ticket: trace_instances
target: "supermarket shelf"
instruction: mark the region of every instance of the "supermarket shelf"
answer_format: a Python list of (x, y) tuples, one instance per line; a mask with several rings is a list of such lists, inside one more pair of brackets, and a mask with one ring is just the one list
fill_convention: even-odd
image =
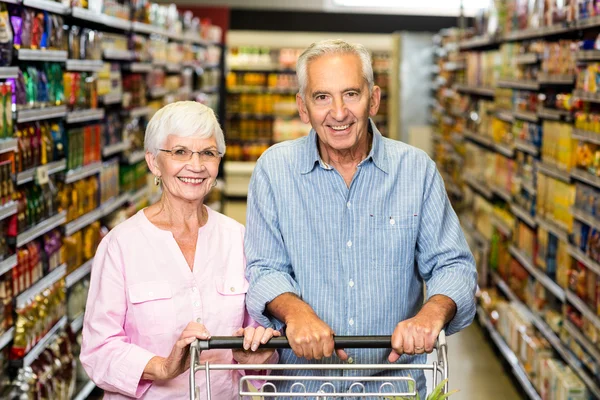
[(101, 101), (106, 105), (118, 104), (122, 103), (123, 95), (121, 92), (112, 92), (101, 97)]
[(492, 186), (494, 187), (491, 187), (492, 192), (498, 197), (508, 203), (512, 202), (512, 197), (511, 193), (506, 190), (502, 188), (497, 186)]
[(84, 313), (81, 313), (79, 316), (72, 321), (70, 323), (70, 327), (72, 332), (74, 333), (78, 333), (82, 328), (83, 327)]
[(137, 107), (130, 110), (129, 111), (129, 115), (134, 118), (137, 117), (147, 116), (153, 112), (153, 109), (150, 107)]
[(148, 34), (155, 34), (164, 36), (168, 36), (168, 32), (165, 29), (148, 24), (135, 21), (132, 24), (132, 29), (134, 32)]
[(523, 140), (519, 139), (514, 139), (514, 143), (515, 149), (525, 152), (534, 156), (537, 156), (539, 153), (539, 149), (534, 145)]
[(182, 71), (182, 65), (178, 63), (167, 63), (165, 66), (166, 71), (170, 73), (178, 73)]
[(43, 221), (31, 228), (22, 233), (18, 234), (16, 240), (16, 247), (20, 247), (28, 243), (32, 240), (36, 238), (65, 223), (66, 219), (66, 211), (63, 211)]
[(144, 160), (145, 158), (145, 150), (136, 150), (138, 151), (131, 152), (127, 157), (127, 163), (130, 165), (138, 163)]
[(150, 97), (155, 98), (164, 97), (168, 92), (166, 88), (164, 87), (156, 87), (149, 90)]
[(17, 204), (15, 201), (11, 201), (1, 206), (0, 207), (0, 221), (9, 217), (17, 213)]
[(492, 139), (484, 136), (484, 135), (474, 133), (469, 131), (464, 131), (463, 135), (466, 139), (472, 142), (474, 142), (488, 148), (494, 148), (494, 144)]
[(511, 237), (512, 235), (512, 228), (499, 218), (493, 215), (492, 214), (491, 220), (491, 224), (501, 233), (505, 236), (507, 237)]
[(138, 190), (130, 194), (129, 200), (131, 204), (136, 204), (138, 203), (145, 198), (147, 198), (149, 194), (149, 190), (148, 186)]
[(296, 73), (295, 69), (291, 68), (284, 68), (280, 67), (276, 64), (272, 64), (268, 65), (239, 65), (230, 67), (230, 72), (255, 73), (285, 73), (294, 74)]
[(573, 291), (567, 290), (566, 295), (567, 301), (573, 306), (587, 319), (597, 328), (600, 329), (600, 319), (597, 315), (596, 312), (590, 309)]
[(513, 113), (511, 110), (505, 110), (499, 109), (495, 112), (494, 116), (498, 119), (505, 122), (512, 123), (514, 122), (514, 118)]
[(541, 84), (565, 85), (573, 85), (575, 81), (575, 75), (556, 75), (540, 74), (538, 77), (538, 82)]
[(596, 144), (600, 144), (600, 133), (599, 133), (577, 129), (573, 129), (572, 138), (578, 140), (586, 142), (588, 142)]
[(540, 161), (537, 165), (537, 170), (542, 173), (546, 175), (567, 183), (571, 182), (571, 174), (565, 171), (561, 170), (554, 166), (550, 164)]
[(592, 228), (600, 230), (600, 220), (593, 215), (577, 207), (571, 207), (570, 210), (574, 218), (580, 221), (584, 222)]
[(0, 336), (0, 350), (1, 350), (7, 346), (10, 342), (12, 342), (14, 335), (14, 327), (12, 327), (9, 329), (1, 335)]
[(600, 177), (598, 177), (586, 171), (579, 169), (576, 168), (571, 171), (571, 176), (575, 179), (583, 182), (593, 186), (597, 188), (600, 188)]
[[(21, 61), (35, 61), (58, 62), (65, 62), (68, 57), (67, 51), (59, 50), (49, 50), (41, 49), (37, 50), (31, 49), (19, 49), (17, 55), (18, 59)], [(59, 4), (57, 2), (52, 3)]]
[(564, 110), (555, 109), (544, 107), (539, 107), (538, 114), (539, 118), (551, 120), (560, 120), (563, 118), (571, 118), (571, 112)]
[(568, 249), (569, 254), (574, 258), (583, 264), (589, 269), (600, 276), (600, 264), (592, 259), (586, 254), (574, 245), (569, 244)]
[(0, 154), (11, 152), (15, 152), (18, 151), (18, 141), (15, 137), (10, 139), (4, 139), (0, 140)]
[(568, 239), (569, 235), (566, 229), (553, 222), (549, 221), (544, 218), (540, 216), (536, 216), (536, 221), (540, 227), (551, 233), (560, 239), (565, 242), (569, 241)]
[(65, 283), (66, 287), (69, 288), (89, 274), (91, 272), (91, 268), (93, 264), (93, 258), (83, 264), (66, 276)]
[(527, 53), (523, 54), (520, 54), (514, 57), (514, 62), (519, 65), (530, 64), (534, 64), (539, 62), (540, 60), (538, 53)]
[(64, 278), (66, 271), (66, 264), (63, 264), (58, 267), (43, 277), (34, 284), (29, 288), (17, 296), (16, 297), (16, 305), (18, 309), (23, 307), (38, 294), (42, 292), (53, 285), (60, 280)]
[(585, 92), (581, 90), (574, 90), (573, 93), (574, 96), (584, 101), (592, 102), (596, 103), (600, 103), (600, 92), (594, 93)]
[(515, 111), (514, 110), (513, 115), (515, 119), (523, 120), (531, 122), (538, 122), (539, 118), (537, 113), (536, 112), (526, 111)]
[(144, 62), (134, 62), (127, 64), (123, 64), (124, 68), (125, 69), (132, 72), (137, 73), (147, 73), (152, 71), (153, 67), (152, 63)]
[(494, 144), (494, 148), (496, 151), (498, 153), (510, 158), (514, 157), (514, 148), (506, 146), (507, 145), (498, 144)]
[(511, 202), (510, 206), (512, 213), (522, 221), (526, 223), (529, 226), (534, 229), (537, 228), (537, 222), (536, 222), (534, 217), (529, 214), (526, 210), (516, 204), (512, 203)]
[(86, 60), (68, 59), (66, 62), (66, 71), (89, 72), (97, 72), (102, 69), (104, 64), (102, 60)]
[(523, 389), (528, 397), (532, 400), (541, 400), (541, 398), (528, 378), (523, 367), (514, 353), (508, 346), (502, 337), (492, 324), (482, 308), (478, 305), (477, 311), (479, 319), (482, 324), (488, 331), (491, 337), (503, 356), (511, 366), (514, 374), (521, 384)]
[(480, 48), (494, 47), (498, 46), (500, 42), (499, 42), (497, 38), (488, 36), (475, 37), (461, 41), (458, 45), (460, 50), (466, 50)]
[(509, 251), (514, 258), (524, 267), (528, 270), (530, 274), (548, 290), (561, 301), (564, 303), (566, 298), (564, 289), (563, 289), (553, 280), (548, 276), (540, 269), (535, 266), (532, 260), (531, 260), (516, 247), (511, 245), (509, 248)]
[(6, 79), (17, 78), (18, 76), (19, 71), (18, 67), (0, 67), (0, 79)]
[(536, 195), (537, 194), (537, 190), (536, 189), (531, 182), (522, 181), (521, 184), (521, 189), (523, 189), (532, 195)]
[(468, 175), (464, 175), (463, 178), (464, 182), (468, 184), (471, 188), (488, 200), (492, 200), (493, 196), (493, 192), (484, 184), (477, 181), (474, 177)]
[(508, 79), (498, 80), (497, 85), (498, 87), (503, 88), (521, 89), (526, 90), (539, 90), (540, 85), (539, 82), (532, 80), (526, 80)]
[(14, 254), (13, 255), (0, 262), (0, 276), (8, 272), (14, 267), (17, 265), (17, 256), (18, 255)]
[(68, 5), (64, 5), (63, 3), (50, 0), (23, 0), (23, 6), (30, 7), (50, 12), (52, 13), (64, 15), (70, 13), (70, 8)]
[[(247, 88), (227, 88), (227, 93), (236, 94), (288, 94), (293, 95), (298, 93), (298, 88), (275, 88), (257, 87), (259, 88), (253, 87)], [(204, 89), (205, 92), (213, 91), (215, 90), (210, 90)]]
[(74, 400), (86, 400), (96, 386), (93, 381), (92, 382), (91, 380), (86, 383), (73, 399)]
[[(219, 91), (219, 87), (217, 86), (213, 86), (209, 87), (205, 87), (201, 89), (200, 90), (201, 93), (208, 94), (217, 94)], [(274, 91), (271, 93), (279, 94), (284, 93), (281, 91)], [(294, 93), (289, 93), (292, 94), (296, 94), (296, 92), (292, 92)]]
[(129, 149), (131, 145), (132, 144), (128, 141), (123, 141), (123, 142), (110, 145), (103, 147), (102, 152), (103, 157), (108, 157), (122, 152)]
[(105, 111), (102, 107), (98, 109), (92, 109), (84, 110), (69, 112), (66, 117), (67, 123), (79, 123), (99, 120), (103, 119), (105, 115)]
[(454, 71), (461, 70), (466, 68), (466, 64), (463, 62), (446, 62), (445, 64), (444, 62), (443, 69), (445, 71)]
[(67, 107), (63, 105), (59, 106), (48, 107), (36, 109), (29, 109), (17, 111), (17, 123), (31, 122), (55, 118), (61, 118), (67, 115)]
[[(25, 171), (17, 173), (16, 177), (16, 181), (17, 185), (21, 185), (33, 181), (38, 167), (34, 167)], [(48, 176), (62, 171), (66, 169), (66, 159), (61, 160), (52, 162), (46, 164), (40, 167), (48, 168), (47, 169)]]
[(64, 328), (67, 324), (67, 317), (63, 316), (50, 330), (29, 352), (22, 361), (22, 366), (30, 366), (43, 352), (51, 342), (58, 331)]
[(598, 348), (575, 326), (567, 319), (564, 319), (563, 325), (566, 330), (597, 362), (600, 362), (600, 352)]
[(65, 225), (65, 236), (70, 236), (75, 233), (94, 222), (100, 219), (103, 215), (102, 209), (100, 207), (87, 213), (80, 217), (70, 222)]
[(249, 176), (252, 174), (256, 166), (256, 162), (231, 161), (224, 163), (224, 169), (227, 174), (245, 174)]
[(75, 18), (96, 23), (100, 23), (113, 28), (125, 30), (131, 30), (131, 23), (130, 21), (115, 17), (104, 14), (94, 12), (84, 8), (78, 7), (72, 7), (72, 16)]
[(106, 216), (112, 213), (121, 207), (130, 200), (130, 193), (124, 193), (107, 201), (101, 206), (102, 210), (102, 217)]
[(578, 50), (575, 55), (576, 60), (579, 61), (595, 61), (600, 60), (600, 50)]
[(111, 60), (115, 60), (117, 61), (122, 60), (126, 61), (127, 60), (134, 60), (135, 58), (135, 53), (132, 51), (127, 50), (111, 49), (105, 49), (103, 54), (104, 58), (104, 59)]
[(188, 42), (202, 46), (207, 46), (208, 42), (201, 38), (199, 35), (191, 33), (192, 32), (188, 32), (182, 35), (184, 36), (182, 37), (183, 41)]

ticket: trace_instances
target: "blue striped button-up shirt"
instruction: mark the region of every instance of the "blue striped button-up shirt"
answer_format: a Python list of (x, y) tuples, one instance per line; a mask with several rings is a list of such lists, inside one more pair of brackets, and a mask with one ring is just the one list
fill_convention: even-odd
[[(403, 143), (383, 138), (372, 122), (373, 140), (369, 155), (360, 163), (349, 187), (339, 173), (320, 159), (315, 130), (306, 137), (278, 144), (267, 150), (258, 161), (249, 186), (246, 237), (247, 275), (250, 285), (247, 295), (247, 307), (251, 316), (264, 326), (282, 327), (281, 323), (270, 316), (265, 307), (273, 299), (286, 292), (295, 293), (312, 307), (318, 316), (339, 335), (391, 335), (397, 323), (415, 316), (423, 304), (423, 283), (428, 297), (438, 294), (446, 295), (456, 303), (457, 313), (447, 327), (447, 334), (455, 333), (472, 323), (475, 312), (476, 270), (473, 259), (434, 162), (422, 151)], [(354, 363), (387, 363), (388, 350), (347, 349)], [(307, 361), (297, 359), (290, 349), (281, 352), (281, 363), (303, 363)], [(422, 355), (413, 357), (403, 356), (398, 362), (423, 364), (426, 358)], [(424, 388), (424, 374), (414, 372), (420, 391)], [(387, 372), (355, 371), (344, 375), (383, 374)], [(319, 362), (332, 363), (340, 361), (334, 357)]]

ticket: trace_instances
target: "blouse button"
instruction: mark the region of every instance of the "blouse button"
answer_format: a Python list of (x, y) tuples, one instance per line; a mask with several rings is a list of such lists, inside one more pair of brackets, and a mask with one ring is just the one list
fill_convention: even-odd
[(391, 225), (395, 225), (395, 220), (392, 218), (390, 218), (390, 223)]
[(230, 290), (231, 292), (235, 292), (235, 288), (233, 287), (231, 287)]

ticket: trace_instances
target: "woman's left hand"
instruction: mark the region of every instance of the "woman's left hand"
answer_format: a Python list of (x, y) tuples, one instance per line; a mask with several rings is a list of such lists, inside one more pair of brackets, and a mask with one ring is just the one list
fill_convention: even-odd
[(259, 327), (253, 328), (255, 327), (240, 328), (232, 335), (237, 336), (244, 336), (244, 349), (233, 350), (233, 359), (240, 364), (265, 364), (271, 357), (275, 350), (273, 349), (260, 349), (260, 345), (268, 342), (273, 337), (277, 337), (281, 336), (281, 333), (270, 328)]

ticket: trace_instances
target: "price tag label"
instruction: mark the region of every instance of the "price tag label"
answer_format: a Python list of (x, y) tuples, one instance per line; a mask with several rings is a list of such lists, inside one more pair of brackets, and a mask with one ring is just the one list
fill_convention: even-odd
[(49, 181), (48, 165), (44, 165), (37, 168), (36, 169), (36, 183), (39, 185), (44, 185), (48, 183)]

